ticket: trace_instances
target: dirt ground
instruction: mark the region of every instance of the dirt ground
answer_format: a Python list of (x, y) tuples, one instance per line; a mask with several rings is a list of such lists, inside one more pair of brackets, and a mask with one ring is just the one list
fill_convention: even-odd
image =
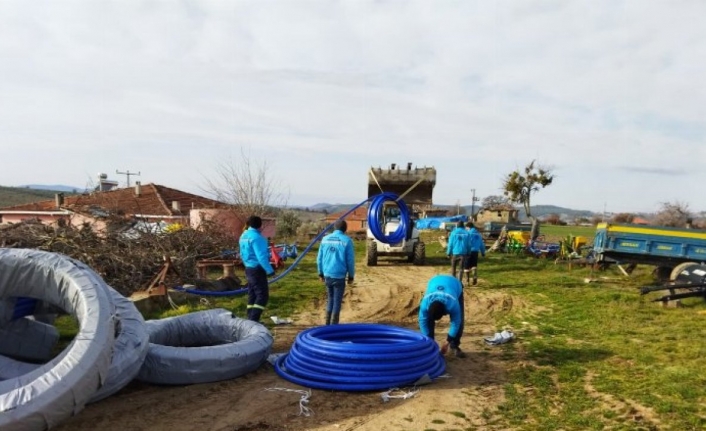
[[(314, 413), (309, 416), (300, 415), (300, 394), (273, 388), (306, 389), (280, 378), (271, 365), (266, 364), (257, 371), (230, 381), (177, 387), (157, 386), (134, 382), (118, 393), (85, 409), (56, 429), (61, 431), (188, 430), (218, 431), (253, 430), (359, 430), (494, 429), (487, 423), (498, 404), (502, 402), (506, 368), (500, 358), (501, 348), (485, 346), (482, 338), (494, 334), (493, 314), (524, 307), (517, 299), (501, 291), (484, 289), (484, 282), (481, 278), (478, 288), (467, 288), (465, 292), (466, 322), (462, 346), (469, 355), (465, 358), (447, 357), (447, 375), (424, 387), (412, 398), (383, 401), (381, 393), (354, 393), (312, 390), (308, 406)], [(417, 311), (427, 280), (440, 269), (382, 262), (378, 267), (359, 267), (356, 283), (346, 289), (340, 322), (373, 322), (405, 327), (417, 330)], [(293, 318), (295, 324), (275, 327), (273, 353), (286, 352), (299, 332), (303, 329), (321, 324), (323, 304), (312, 304), (311, 310)], [(437, 334), (437, 341), (444, 342), (449, 318), (443, 318)]]

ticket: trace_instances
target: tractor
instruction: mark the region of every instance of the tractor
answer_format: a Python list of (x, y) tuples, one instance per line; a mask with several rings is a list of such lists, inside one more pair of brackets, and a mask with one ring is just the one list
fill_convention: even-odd
[[(380, 257), (401, 257), (416, 265), (424, 265), (426, 257), (425, 245), (420, 237), (420, 233), (414, 226), (414, 220), (423, 207), (431, 207), (432, 201), (432, 193), (436, 180), (436, 171), (434, 167), (412, 168), (412, 163), (408, 163), (406, 169), (400, 168), (395, 164), (391, 164), (388, 169), (376, 168), (371, 168), (368, 174), (368, 198), (384, 192), (395, 193), (412, 211), (412, 219), (408, 224), (404, 239), (396, 244), (388, 244), (376, 239), (369, 226), (367, 232), (366, 262), (368, 266), (376, 266)], [(386, 235), (396, 231), (400, 225), (401, 217), (399, 206), (393, 202), (386, 202), (382, 214), (382, 220), (376, 221), (382, 225), (381, 231)]]

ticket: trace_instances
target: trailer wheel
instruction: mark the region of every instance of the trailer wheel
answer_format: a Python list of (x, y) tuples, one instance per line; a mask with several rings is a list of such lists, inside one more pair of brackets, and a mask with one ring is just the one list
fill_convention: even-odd
[(369, 241), (367, 245), (367, 266), (376, 266), (377, 264), (377, 245), (375, 241)]
[(678, 265), (672, 269), (669, 278), (670, 281), (676, 281), (676, 280), (679, 275), (684, 269), (685, 268), (696, 263), (697, 262), (686, 262)]
[(425, 245), (424, 243), (420, 241), (415, 244), (414, 249), (414, 255), (413, 264), (419, 266), (420, 266), (425, 264)]

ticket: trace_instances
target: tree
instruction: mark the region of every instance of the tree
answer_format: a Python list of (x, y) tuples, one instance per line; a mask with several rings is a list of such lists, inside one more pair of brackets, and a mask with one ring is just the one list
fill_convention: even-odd
[(545, 220), (548, 224), (553, 225), (560, 225), (562, 222), (560, 215), (556, 213), (551, 213), (546, 216)]
[(616, 223), (632, 223), (635, 218), (635, 215), (630, 213), (618, 213), (613, 216), (612, 221)]
[(270, 213), (275, 206), (286, 206), (286, 200), (283, 194), (279, 192), (280, 184), (277, 180), (273, 179), (266, 160), (259, 162), (251, 160), (250, 155), (241, 150), (241, 157), (237, 161), (230, 158), (218, 164), (214, 172), (215, 178), (205, 178), (206, 184), (202, 189), (207, 193), (212, 195), (214, 199), (231, 205), (237, 216), (243, 221), (251, 215), (261, 215)]
[(481, 202), (481, 208), (485, 209), (490, 208), (501, 207), (506, 205), (510, 205), (509, 199), (507, 197), (498, 195), (491, 195), (485, 197)]
[(685, 227), (688, 220), (692, 218), (692, 216), (687, 204), (676, 201), (675, 203), (667, 202), (660, 203), (661, 207), (654, 217), (654, 223), (661, 226), (680, 227)]
[(302, 224), (302, 220), (300, 218), (298, 214), (291, 210), (282, 211), (277, 220), (277, 230), (278, 236), (286, 238), (292, 237), (296, 236), (299, 228)]
[(531, 215), (531, 200), (532, 194), (549, 185), (551, 185), (554, 178), (551, 168), (541, 166), (534, 160), (526, 166), (521, 173), (519, 169), (507, 175), (503, 182), (502, 188), (509, 201), (513, 203), (522, 204), (525, 210), (526, 215), (532, 222), (531, 237), (534, 241), (539, 235), (539, 224), (537, 218)]
[(590, 220), (590, 223), (595, 226), (596, 225), (603, 222), (603, 220), (602, 216), (598, 215), (593, 215)]

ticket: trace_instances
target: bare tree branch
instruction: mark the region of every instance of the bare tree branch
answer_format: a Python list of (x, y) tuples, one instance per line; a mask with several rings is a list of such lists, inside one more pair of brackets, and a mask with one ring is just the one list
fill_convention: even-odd
[(266, 214), (274, 212), (276, 207), (286, 207), (288, 198), (281, 192), (282, 187), (281, 183), (272, 177), (271, 169), (266, 160), (254, 161), (248, 153), (241, 149), (241, 157), (235, 161), (232, 157), (219, 163), (215, 169), (213, 178), (205, 178), (205, 185), (201, 189), (216, 200), (230, 204), (238, 216), (243, 219), (253, 214)]

